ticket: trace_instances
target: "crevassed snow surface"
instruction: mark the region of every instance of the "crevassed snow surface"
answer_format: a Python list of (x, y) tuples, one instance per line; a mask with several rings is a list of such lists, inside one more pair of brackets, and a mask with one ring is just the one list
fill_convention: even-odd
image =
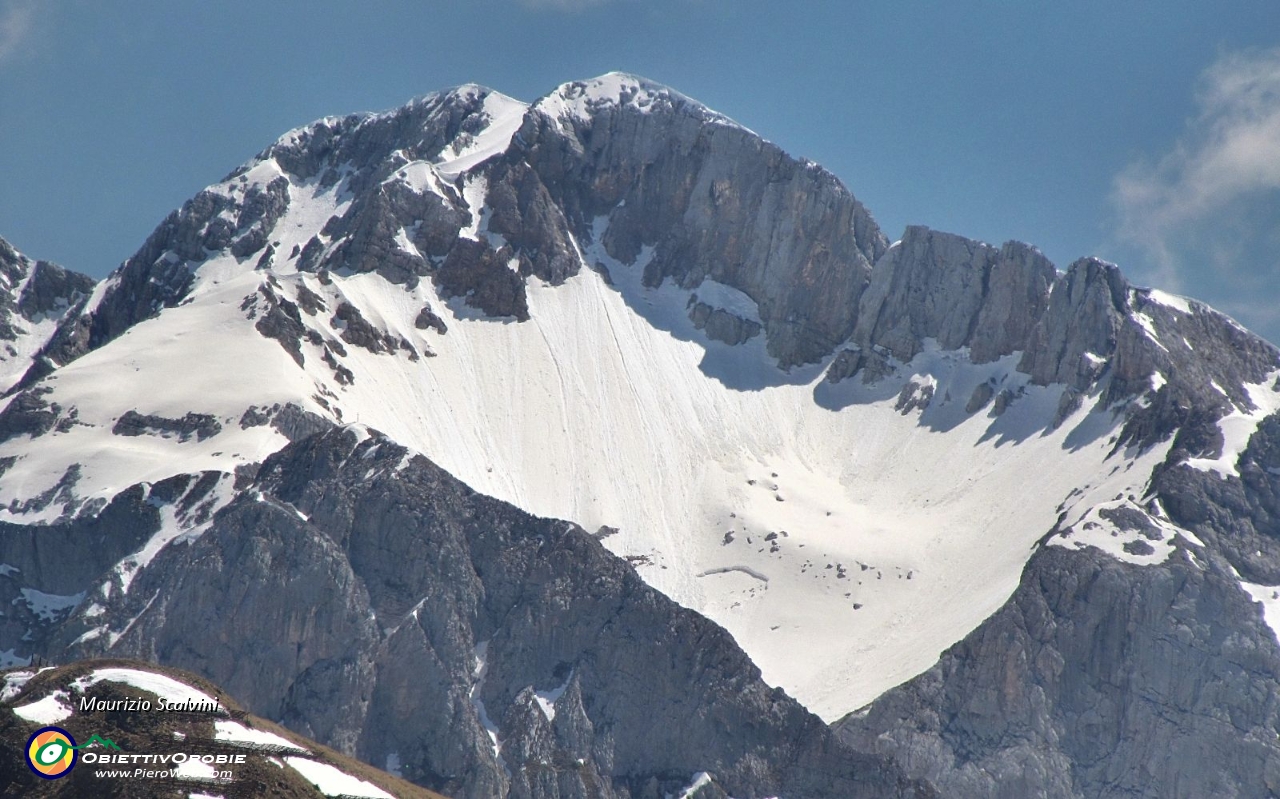
[(373, 799), (395, 799), (392, 795), (368, 782), (357, 778), (327, 764), (296, 756), (286, 756), (284, 760), (286, 764), (297, 771), (307, 780), (313, 784), (326, 796), (343, 796), (366, 797)]
[[(895, 376), (868, 387), (855, 378), (830, 386), (820, 366), (798, 369), (783, 381), (760, 336), (737, 348), (707, 340), (687, 319), (689, 292), (668, 282), (650, 289), (640, 283), (646, 253), (634, 264), (617, 263), (602, 249), (603, 220), (580, 246), (587, 264), (604, 263), (613, 285), (589, 268), (557, 287), (528, 282), (529, 323), (497, 322), (438, 296), (429, 280), (408, 291), (373, 274), (334, 275), (330, 285), (297, 271), (280, 255), (305, 242), (351, 201), (340, 183), (290, 185), (291, 206), (275, 228), (278, 291), (293, 299), (302, 284), (330, 306), (349, 300), (373, 324), (439, 356), (418, 361), (350, 346), (341, 362), (357, 376), (354, 385), (339, 386), (316, 345), (302, 343), (306, 366), (299, 368), (279, 344), (258, 334), (240, 306), (266, 277), (228, 254), (211, 256), (199, 269), (189, 303), (165, 311), (53, 374), (48, 401), (79, 408), (82, 425), (30, 442), (0, 443), (0, 455), (22, 456), (0, 479), (0, 518), (27, 523), (55, 518), (59, 509), (15, 515), (8, 504), (45, 492), (80, 462), (79, 495), (106, 499), (133, 483), (258, 461), (287, 443), (271, 426), (240, 428), (245, 409), (292, 402), (336, 421), (364, 423), (423, 453), (474, 488), (540, 515), (573, 520), (588, 529), (617, 527), (604, 545), (633, 560), (649, 584), (725, 626), (762, 669), (763, 676), (830, 721), (930, 667), (944, 650), (989, 616), (1011, 593), (1038, 538), (1054, 527), (1058, 505), (1080, 486), (1065, 506), (1076, 513), (1123, 492), (1141, 495), (1159, 453), (1113, 456), (1118, 469), (1103, 468), (1116, 419), (1093, 399), (1058, 429), (1047, 431), (1062, 388), (1032, 386), (1015, 369), (1019, 354), (980, 366), (931, 344)], [(212, 414), (224, 429), (204, 441), (112, 436), (114, 420), (131, 409), (178, 419), (188, 412)], [(1002, 415), (963, 412), (976, 385), (987, 381), (1023, 393)], [(903, 414), (894, 407), (906, 379), (936, 387), (929, 407)], [(462, 178), (476, 236), (483, 234), (484, 177), (469, 174)], [(412, 323), (425, 302), (447, 318), (448, 334), (418, 330)], [(281, 172), (270, 160), (246, 172), (249, 182), (270, 180)], [(696, 289), (735, 307), (744, 300), (705, 282)], [(327, 337), (339, 337), (323, 312), (304, 321)], [(181, 544), (168, 529), (139, 555)], [(735, 379), (759, 389), (732, 389)]]

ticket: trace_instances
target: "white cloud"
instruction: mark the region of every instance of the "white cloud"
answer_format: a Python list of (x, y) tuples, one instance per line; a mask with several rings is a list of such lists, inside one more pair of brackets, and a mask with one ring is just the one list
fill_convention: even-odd
[(19, 54), (26, 44), (33, 25), (35, 5), (31, 0), (0, 0), (0, 62)]
[(1280, 48), (1226, 55), (1202, 74), (1196, 98), (1197, 110), (1176, 146), (1159, 160), (1134, 163), (1115, 178), (1112, 198), (1119, 214), (1119, 233), (1124, 240), (1142, 249), (1153, 264), (1155, 280), (1175, 288), (1204, 281), (1214, 276), (1242, 279), (1245, 284), (1260, 284), (1280, 269), (1280, 255), (1272, 248), (1280, 229), (1280, 67)]

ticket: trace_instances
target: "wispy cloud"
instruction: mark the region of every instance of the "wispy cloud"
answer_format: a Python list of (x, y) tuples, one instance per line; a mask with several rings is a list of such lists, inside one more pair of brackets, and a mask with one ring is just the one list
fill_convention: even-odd
[[(1239, 308), (1246, 307), (1245, 285), (1266, 286), (1274, 298), (1275, 278), (1280, 271), (1280, 201), (1280, 52), (1280, 48), (1226, 55), (1202, 74), (1196, 97), (1197, 110), (1177, 144), (1159, 160), (1134, 163), (1115, 178), (1112, 197), (1119, 215), (1119, 232), (1123, 240), (1142, 249), (1152, 262), (1154, 279), (1172, 287), (1191, 287), (1217, 277), (1240, 281)], [(1220, 299), (1229, 311), (1233, 301)]]
[(0, 62), (18, 55), (27, 45), (33, 25), (35, 13), (35, 3), (31, 0), (0, 0)]

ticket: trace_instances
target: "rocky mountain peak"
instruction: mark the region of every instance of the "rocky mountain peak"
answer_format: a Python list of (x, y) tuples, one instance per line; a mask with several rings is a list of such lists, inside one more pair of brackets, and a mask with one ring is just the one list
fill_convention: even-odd
[(19, 252), (8, 242), (0, 237), (0, 391), (8, 390), (31, 366), (39, 351), (53, 334), (60, 320), (71, 315), (87, 300), (96, 282), (91, 278), (43, 260), (34, 261)]
[(592, 79), (565, 83), (536, 102), (533, 109), (567, 125), (590, 123), (594, 119), (613, 110), (628, 109), (644, 113), (674, 114), (687, 115), (704, 122), (739, 127), (738, 123), (695, 100), (667, 86), (633, 74), (615, 71)]

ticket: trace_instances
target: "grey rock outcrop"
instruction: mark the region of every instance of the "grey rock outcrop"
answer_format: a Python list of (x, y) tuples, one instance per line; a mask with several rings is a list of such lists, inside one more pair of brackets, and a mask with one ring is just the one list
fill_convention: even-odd
[(745, 319), (721, 308), (716, 308), (702, 302), (693, 302), (693, 294), (691, 298), (690, 318), (696, 328), (705, 331), (709, 338), (734, 346), (743, 343), (759, 334), (762, 328), (760, 324), (752, 320)]
[[(644, 245), (654, 247), (654, 259), (646, 266), (645, 281), (650, 286), (669, 278), (690, 289), (709, 277), (743, 292), (758, 304), (770, 354), (784, 367), (821, 360), (853, 332), (858, 300), (887, 241), (868, 212), (833, 175), (815, 164), (790, 157), (779, 148), (674, 91), (631, 76), (607, 76), (599, 81), (566, 84), (533, 108), (505, 160), (530, 163), (575, 230), (585, 236), (596, 217), (609, 216), (608, 252), (622, 262), (634, 262)], [(573, 103), (595, 92), (601, 81), (621, 86), (618, 95), (587, 103), (588, 115), (558, 113), (561, 102)]]
[(47, 401), (43, 397), (52, 391), (46, 387), (37, 387), (20, 392), (0, 412), (0, 443), (21, 435), (26, 435), (36, 438), (45, 434), (54, 429), (62, 412), (61, 406), (56, 403)]
[[(703, 770), (730, 796), (932, 796), (929, 787), (903, 778), (893, 762), (838, 744), (822, 722), (760, 679), (760, 673), (724, 630), (648, 588), (631, 567), (574, 524), (534, 517), (472, 491), (422, 458), (383, 438), (337, 428), (292, 445), (265, 461), (255, 477), (194, 541), (166, 548), (124, 588), (108, 566), (120, 547), (61, 580), (61, 590), (90, 591), (102, 612), (81, 607), (48, 644), (49, 652), (137, 656), (215, 676), (254, 710), (368, 762), (383, 763), (393, 752), (412, 780), (458, 797), (636, 797), (675, 792)], [(22, 567), (42, 576), (19, 541), (14, 542)], [(131, 506), (134, 513), (155, 516), (157, 502)], [(113, 590), (94, 589), (104, 579)]]
[(40, 350), (46, 343), (52, 332), (41, 331), (36, 327), (47, 320), (60, 320), (76, 314), (92, 292), (95, 283), (93, 279), (46, 261), (29, 259), (0, 237), (0, 366), (7, 375), (0, 384), (0, 391), (10, 392), (19, 378), (39, 360), (20, 353)]
[(1201, 566), (1180, 551), (1159, 567), (1134, 566), (1092, 549), (1076, 552), (1049, 546), (1033, 557), (1014, 596), (995, 616), (945, 654), (939, 665), (836, 725), (845, 740), (899, 759), (912, 775), (933, 781), (944, 795), (975, 797), (1128, 797), (1271, 796), (1280, 791), (1280, 749), (1275, 732), (1280, 722), (1280, 646), (1221, 558), (1200, 552)]
[(1116, 266), (1094, 259), (1083, 259), (1073, 264), (1054, 290), (1044, 316), (1034, 330), (1020, 366), (1037, 384), (1064, 383), (1080, 389), (1088, 388), (1090, 380), (1082, 371), (1088, 360), (1087, 353), (1103, 360), (1114, 353), (1118, 332), (1130, 309), (1127, 283)]
[(919, 352), (924, 338), (935, 338), (942, 349), (951, 350), (969, 346), (974, 363), (984, 363), (1027, 347), (1029, 334), (1047, 306), (1056, 273), (1051, 263), (1035, 249), (1012, 241), (999, 249), (968, 239), (915, 226), (908, 228), (902, 240), (875, 264), (870, 285), (862, 297), (853, 341), (864, 346), (880, 345), (901, 361), (908, 361)]
[(186, 442), (194, 436), (199, 442), (220, 433), (222, 426), (211, 414), (186, 413), (183, 417), (174, 419), (156, 415), (146, 415), (130, 410), (118, 418), (112, 429), (112, 434), (124, 436), (156, 435), (162, 437), (175, 436), (179, 442)]

